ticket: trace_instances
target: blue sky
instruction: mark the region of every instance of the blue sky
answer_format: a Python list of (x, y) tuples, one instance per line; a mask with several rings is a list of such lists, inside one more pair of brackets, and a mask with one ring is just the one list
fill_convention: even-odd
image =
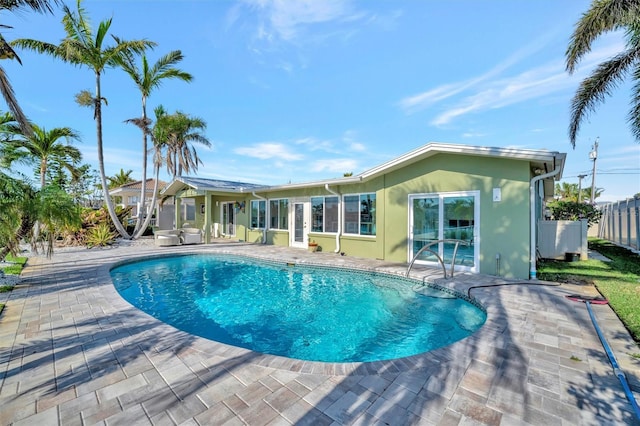
[[(432, 141), (487, 146), (554, 150), (568, 153), (563, 182), (578, 183), (578, 175), (587, 174), (582, 187), (591, 186), (593, 162), (588, 159), (594, 141), (600, 137), (595, 186), (605, 190), (599, 201), (616, 201), (640, 192), (640, 145), (633, 139), (626, 121), (631, 84), (623, 83), (583, 125), (574, 150), (567, 138), (570, 100), (580, 80), (598, 63), (625, 47), (619, 33), (600, 39), (572, 77), (564, 71), (564, 53), (575, 22), (588, 7), (590, 1), (524, 0), (383, 1), (313, 0), (172, 1), (88, 0), (83, 3), (95, 27), (103, 19), (114, 17), (110, 33), (129, 40), (145, 38), (159, 44), (148, 56), (151, 62), (172, 50), (181, 49), (186, 58), (179, 67), (195, 76), (192, 84), (168, 80), (148, 98), (149, 112), (160, 103), (171, 113), (177, 110), (205, 119), (212, 148), (196, 147), (203, 163), (196, 176), (268, 184), (281, 184), (339, 177), (346, 172), (359, 173)], [(91, 111), (74, 104), (75, 93), (95, 87), (93, 72), (21, 50), (22, 63), (2, 61), (26, 114), (36, 123), (47, 128), (70, 126), (83, 136), (78, 145), (87, 161), (97, 169), (95, 127)], [(133, 176), (140, 180), (141, 136), (137, 128), (123, 121), (141, 115), (140, 95), (128, 76), (112, 68), (103, 75), (102, 90), (109, 104), (103, 111), (106, 174), (113, 175), (121, 168), (134, 170)], [(2, 22), (15, 28), (2, 31), (6, 39), (31, 38), (57, 43), (64, 37), (59, 10), (54, 16), (25, 13), (2, 16)]]

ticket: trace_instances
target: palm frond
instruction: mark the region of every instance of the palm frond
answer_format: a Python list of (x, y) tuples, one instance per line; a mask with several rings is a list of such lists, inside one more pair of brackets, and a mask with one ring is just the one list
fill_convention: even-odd
[(605, 33), (628, 27), (635, 22), (640, 11), (640, 2), (637, 0), (594, 0), (589, 10), (585, 12), (578, 22), (570, 39), (570, 42), (565, 54), (566, 60), (566, 69), (569, 73), (573, 73), (579, 62), (584, 55), (591, 51), (592, 42)]
[(602, 103), (615, 87), (622, 81), (632, 65), (638, 60), (639, 56), (640, 50), (633, 49), (624, 52), (605, 62), (599, 64), (589, 77), (582, 81), (571, 102), (571, 112), (569, 132), (570, 143), (575, 147), (575, 140), (581, 123), (590, 113), (594, 111), (597, 105)]
[(4, 69), (0, 65), (0, 92), (13, 116), (13, 118), (18, 124), (25, 135), (32, 135), (32, 130), (31, 125), (28, 119), (22, 110), (15, 95), (13, 88), (10, 83)]
[(14, 0), (10, 1), (0, 1), (0, 10), (4, 9), (11, 11), (24, 8), (29, 8), (34, 11), (40, 13), (52, 13), (53, 9), (52, 4), (57, 5), (61, 3), (57, 0)]

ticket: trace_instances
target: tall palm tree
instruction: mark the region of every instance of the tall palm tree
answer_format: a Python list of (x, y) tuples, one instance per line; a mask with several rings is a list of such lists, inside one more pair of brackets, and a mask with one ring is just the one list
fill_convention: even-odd
[(109, 182), (109, 189), (117, 188), (124, 185), (135, 181), (131, 176), (134, 170), (129, 170), (125, 172), (121, 167), (120, 171), (111, 177), (106, 177)]
[(77, 14), (65, 5), (63, 9), (64, 14), (62, 22), (67, 36), (57, 45), (30, 39), (20, 39), (12, 41), (12, 45), (50, 55), (77, 66), (89, 68), (95, 75), (95, 94), (84, 91), (76, 96), (76, 100), (82, 105), (90, 107), (94, 110), (94, 118), (96, 122), (97, 148), (100, 177), (104, 193), (104, 200), (115, 227), (122, 237), (129, 238), (128, 233), (116, 215), (114, 204), (109, 195), (104, 165), (104, 160), (102, 130), (102, 103), (104, 99), (101, 92), (101, 75), (109, 68), (117, 67), (124, 52), (130, 51), (141, 55), (146, 49), (154, 47), (155, 43), (145, 40), (124, 41), (114, 37), (115, 45), (106, 47), (106, 39), (112, 23), (112, 18), (101, 21), (96, 32), (94, 33), (85, 11), (81, 5), (82, 0), (77, 0)]
[[(146, 55), (142, 55), (140, 68), (137, 67), (134, 55), (130, 52), (124, 52), (121, 58), (121, 68), (127, 72), (141, 92), (142, 114), (140, 121), (134, 123), (141, 127), (143, 136), (143, 160), (140, 211), (145, 212), (147, 171), (148, 137), (148, 131), (144, 128), (150, 124), (147, 115), (147, 100), (153, 89), (158, 88), (164, 80), (176, 78), (186, 82), (192, 81), (192, 75), (180, 70), (174, 66), (184, 58), (180, 50), (175, 50), (160, 58), (154, 65), (150, 67)], [(151, 215), (138, 215), (133, 237), (138, 238), (144, 231), (148, 225)], [(152, 207), (156, 204), (158, 185), (157, 177), (154, 182), (153, 197), (151, 203)]]
[(167, 172), (171, 174), (173, 178), (182, 176), (183, 172), (187, 174), (192, 172), (197, 172), (198, 166), (203, 164), (192, 144), (197, 143), (208, 147), (212, 145), (207, 138), (201, 133), (206, 127), (206, 122), (200, 118), (196, 117), (191, 117), (181, 112), (177, 112), (174, 114), (166, 115), (161, 123), (161, 127), (166, 125), (166, 136), (164, 141), (162, 141), (166, 149), (166, 154), (165, 159), (167, 168)]
[[(31, 124), (33, 132), (31, 136), (24, 135), (20, 127), (14, 124), (8, 124), (4, 130), (17, 137), (7, 140), (0, 149), (0, 162), (5, 167), (10, 167), (14, 162), (25, 164), (35, 164), (39, 173), (41, 189), (45, 187), (47, 171), (51, 163), (55, 163), (69, 171), (72, 176), (77, 176), (77, 166), (82, 157), (81, 152), (75, 147), (69, 144), (73, 140), (80, 140), (79, 135), (73, 130), (67, 127), (55, 128), (49, 131), (35, 124)], [(64, 138), (68, 142), (64, 144), (60, 140)]]
[[(30, 123), (19, 105), (12, 86), (4, 69), (0, 66), (0, 90), (9, 110), (15, 118), (23, 133), (29, 135), (31, 131)], [(12, 12), (27, 8), (40, 13), (52, 13), (53, 9), (51, 4), (59, 4), (58, 0), (17, 0), (13, 1), (0, 1), (0, 11), (6, 10)], [(21, 65), (22, 63), (19, 57), (0, 33), (0, 59), (8, 59), (17, 60)], [(0, 28), (12, 28), (12, 27), (0, 24)]]
[(620, 30), (625, 31), (626, 49), (608, 60), (598, 65), (591, 75), (582, 81), (571, 102), (571, 115), (569, 129), (570, 144), (575, 148), (576, 137), (582, 121), (601, 104), (616, 86), (631, 72), (634, 83), (630, 110), (628, 116), (632, 133), (636, 139), (640, 141), (640, 26), (640, 0), (593, 0), (589, 10), (585, 12), (576, 25), (566, 52), (566, 68), (569, 73), (573, 73), (580, 61), (591, 49), (592, 43), (602, 35), (608, 32)]

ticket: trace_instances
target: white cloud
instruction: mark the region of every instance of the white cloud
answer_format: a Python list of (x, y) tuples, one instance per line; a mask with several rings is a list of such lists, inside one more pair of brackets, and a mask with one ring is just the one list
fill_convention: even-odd
[(315, 160), (312, 165), (311, 170), (314, 172), (338, 172), (341, 174), (348, 172), (353, 172), (358, 166), (358, 161), (351, 159), (326, 159), (322, 160)]
[(307, 138), (302, 138), (295, 141), (295, 145), (301, 145), (305, 146), (308, 150), (313, 151), (319, 151), (319, 150), (327, 152), (336, 152), (333, 146), (333, 143), (329, 140), (321, 140), (316, 138), (310, 137), (305, 137)]
[(260, 12), (264, 21), (259, 25), (258, 38), (269, 40), (276, 38), (287, 41), (293, 40), (304, 26), (329, 22), (338, 20), (343, 21), (352, 21), (357, 19), (361, 14), (354, 10), (350, 0), (324, 0), (320, 1), (314, 0), (245, 0), (245, 2)]
[(475, 112), (503, 107), (528, 100), (545, 97), (574, 88), (597, 64), (609, 58), (625, 47), (618, 36), (605, 39), (606, 42), (586, 56), (574, 74), (570, 75), (565, 71), (564, 60), (555, 60), (538, 67), (527, 70), (514, 75), (508, 75), (498, 78), (513, 65), (544, 47), (547, 38), (540, 39), (511, 56), (495, 67), (482, 75), (461, 82), (445, 84), (422, 93), (404, 98), (397, 104), (408, 114), (437, 104), (444, 100), (461, 94), (464, 96), (453, 102), (451, 107), (441, 112), (429, 122), (436, 126), (446, 125), (457, 118)]
[(466, 132), (462, 134), (463, 139), (464, 138), (478, 138), (486, 136), (486, 134), (485, 133), (475, 132)]
[(238, 154), (260, 159), (267, 159), (276, 158), (281, 160), (290, 161), (300, 160), (305, 157), (301, 154), (290, 151), (284, 144), (271, 142), (266, 142), (264, 143), (258, 143), (251, 146), (237, 148), (233, 151)]

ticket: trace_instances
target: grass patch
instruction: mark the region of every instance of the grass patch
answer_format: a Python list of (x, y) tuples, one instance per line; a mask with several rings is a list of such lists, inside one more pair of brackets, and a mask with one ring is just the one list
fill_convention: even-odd
[(8, 292), (13, 290), (13, 286), (7, 285), (4, 285), (0, 286), (0, 293), (3, 293)]
[(15, 256), (8, 255), (5, 259), (6, 262), (11, 262), (8, 265), (0, 267), (4, 272), (5, 274), (10, 275), (20, 275), (21, 272), (28, 259), (27, 257)]
[(581, 284), (593, 284), (604, 297), (608, 300), (611, 307), (629, 331), (636, 342), (640, 342), (640, 256), (628, 250), (611, 243), (605, 240), (589, 238), (589, 248), (596, 251), (609, 258), (612, 262), (605, 262), (593, 259), (577, 262), (549, 261), (541, 262), (538, 270), (540, 279), (550, 281)]

